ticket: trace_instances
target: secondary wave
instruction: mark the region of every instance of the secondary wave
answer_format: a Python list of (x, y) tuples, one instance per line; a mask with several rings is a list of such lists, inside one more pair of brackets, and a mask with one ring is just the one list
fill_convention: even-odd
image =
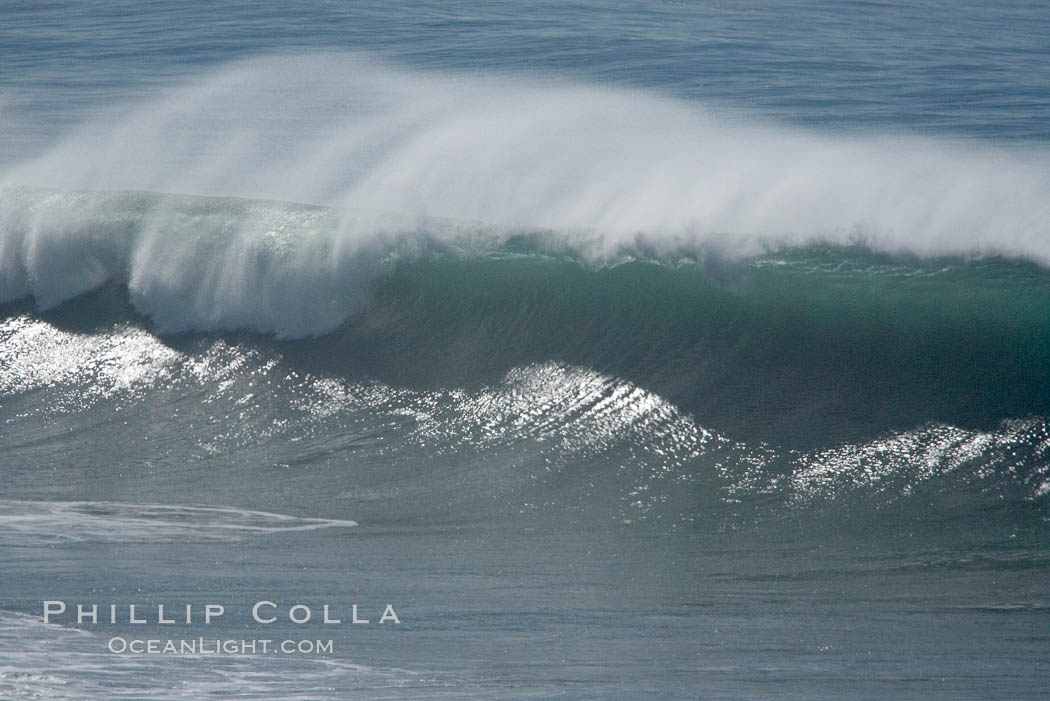
[[(645, 387), (585, 368), (553, 363), (521, 365), (479, 387), (416, 387), (388, 384), (322, 368), (301, 344), (266, 344), (256, 337), (233, 342), (202, 335), (168, 346), (122, 322), (88, 332), (65, 330), (40, 320), (18, 315), (0, 326), (0, 393), (9, 431), (0, 437), (10, 478), (24, 489), (45, 491), (49, 500), (0, 502), (0, 534), (51, 542), (70, 539), (143, 541), (249, 537), (293, 530), (348, 527), (351, 514), (369, 527), (531, 519), (541, 513), (602, 524), (721, 527), (780, 514), (847, 515), (850, 520), (887, 518), (887, 508), (905, 521), (983, 520), (979, 531), (1040, 527), (1050, 489), (1050, 426), (1044, 416), (1002, 421), (983, 430), (925, 420), (916, 427), (841, 441), (841, 428), (800, 395), (793, 399), (810, 414), (802, 447), (764, 442), (758, 431), (715, 432), (695, 418), (706, 411), (685, 412)], [(148, 494), (182, 492), (182, 504), (237, 502), (241, 508), (148, 504)], [(281, 512), (322, 516), (298, 519), (273, 512), (275, 493), (288, 500)], [(326, 354), (337, 358), (344, 347), (327, 338)], [(70, 476), (56, 484), (55, 462)], [(730, 395), (708, 397), (716, 405), (734, 398)], [(268, 487), (243, 492), (244, 481)]]

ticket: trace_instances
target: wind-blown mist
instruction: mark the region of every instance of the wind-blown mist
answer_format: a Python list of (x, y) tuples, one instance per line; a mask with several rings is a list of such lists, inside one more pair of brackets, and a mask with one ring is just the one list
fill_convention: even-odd
[[(1050, 155), (901, 136), (822, 135), (710, 113), (700, 106), (647, 94), (512, 76), (450, 75), (410, 72), (354, 55), (333, 54), (308, 57), (269, 57), (240, 62), (85, 123), (47, 152), (6, 170), (0, 179), (0, 301), (32, 295), (41, 307), (52, 306), (113, 279), (128, 285), (136, 305), (166, 328), (252, 328), (292, 336), (323, 332), (339, 323), (392, 239), (463, 238), (463, 226), (433, 224), (435, 217), (483, 222), (490, 240), (521, 232), (543, 232), (584, 260), (603, 262), (639, 249), (670, 254), (707, 250), (730, 256), (753, 254), (768, 246), (861, 241), (876, 249), (932, 254), (991, 253), (1050, 261)], [(64, 195), (25, 187), (102, 191), (147, 191), (316, 203), (330, 210), (255, 202), (159, 198), (145, 195)]]

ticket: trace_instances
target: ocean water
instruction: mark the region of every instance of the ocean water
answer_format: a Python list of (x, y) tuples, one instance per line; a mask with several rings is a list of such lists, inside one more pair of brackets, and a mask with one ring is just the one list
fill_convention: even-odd
[[(0, 699), (1046, 699), (1050, 680), (1050, 8), (1035, 2), (462, 2), (98, 2), (0, 3)], [(292, 652), (239, 645), (293, 641)], [(156, 639), (157, 654), (126, 649)], [(197, 649), (164, 653), (167, 640)], [(99, 614), (77, 621), (77, 603)]]

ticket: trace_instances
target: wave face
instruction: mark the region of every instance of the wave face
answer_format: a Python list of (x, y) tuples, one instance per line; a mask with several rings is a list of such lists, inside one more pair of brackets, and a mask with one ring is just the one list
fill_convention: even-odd
[[(720, 528), (742, 518), (844, 509), (872, 516), (914, 507), (913, 519), (964, 511), (1009, 528), (1038, 525), (1050, 491), (1047, 466), (1050, 423), (1050, 275), (1033, 263), (999, 258), (894, 256), (863, 246), (808, 245), (737, 259), (712, 256), (633, 259), (598, 266), (547, 233), (510, 235), (485, 226), (422, 219), (412, 231), (397, 229), (365, 255), (338, 256), (330, 247), (340, 223), (331, 209), (265, 202), (134, 193), (23, 193), (18, 219), (26, 232), (63, 231), (81, 241), (79, 269), (101, 271), (83, 279), (35, 262), (62, 260), (67, 248), (38, 249), (26, 256), (28, 300), (10, 303), (0, 327), (0, 391), (32, 440), (7, 446), (8, 455), (31, 466), (38, 441), (64, 451), (53, 426), (65, 416), (90, 416), (101, 428), (76, 433), (78, 451), (110, 451), (108, 423), (131, 411), (143, 440), (122, 446), (121, 463), (151, 465), (141, 489), (184, 489), (185, 461), (214, 463), (217, 471), (201, 484), (220, 491), (256, 475), (257, 462), (280, 469), (350, 470), (333, 484), (355, 518), (398, 522), (517, 518), (536, 509), (676, 528), (697, 524)], [(139, 245), (170, 253), (180, 277), (136, 254)], [(69, 283), (51, 298), (35, 292), (44, 279)], [(42, 521), (81, 512), (59, 500)], [(76, 502), (87, 486), (77, 481), (75, 491), (53, 497)], [(101, 509), (113, 499), (105, 490), (90, 496)], [(301, 248), (300, 226), (317, 235)], [(159, 459), (156, 443), (172, 447)], [(191, 503), (209, 503), (204, 490)]]
[[(984, 429), (1003, 419), (1050, 413), (1050, 277), (1038, 265), (999, 258), (890, 256), (863, 245), (782, 247), (744, 258), (728, 258), (694, 249), (662, 250), (640, 241), (601, 263), (550, 231), (529, 234), (454, 220), (419, 219), (262, 201), (136, 193), (63, 192), (19, 189), (4, 192), (3, 300), (31, 299), (38, 310), (60, 309), (63, 320), (90, 328), (101, 317), (132, 322), (143, 316), (154, 333), (245, 331), (289, 339), (317, 337), (294, 346), (293, 352), (332, 371), (413, 384), (477, 384), (529, 363), (560, 362), (585, 367), (642, 385), (720, 428), (740, 429), (778, 440), (806, 444), (817, 430), (839, 437), (906, 428), (932, 420)], [(373, 235), (368, 244), (346, 232), (366, 226)]]

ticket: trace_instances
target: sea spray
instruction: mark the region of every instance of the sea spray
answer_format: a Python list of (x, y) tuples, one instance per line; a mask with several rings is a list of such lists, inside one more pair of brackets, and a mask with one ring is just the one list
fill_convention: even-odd
[[(863, 240), (882, 250), (906, 250), (926, 255), (992, 253), (1050, 261), (1050, 155), (1045, 148), (1018, 148), (897, 133), (858, 135), (810, 132), (644, 92), (520, 76), (492, 77), (411, 70), (354, 53), (249, 58), (200, 74), (129, 104), (119, 104), (104, 119), (88, 118), (58, 143), (0, 173), (3, 186), (45, 186), (71, 190), (149, 190), (318, 203), (344, 210), (391, 212), (410, 218), (448, 217), (517, 230), (551, 230), (591, 257), (604, 258), (641, 240), (660, 249), (705, 246), (729, 254), (752, 254), (770, 245)], [(343, 229), (339, 247), (351, 238), (367, 240), (375, 231), (368, 223)]]

